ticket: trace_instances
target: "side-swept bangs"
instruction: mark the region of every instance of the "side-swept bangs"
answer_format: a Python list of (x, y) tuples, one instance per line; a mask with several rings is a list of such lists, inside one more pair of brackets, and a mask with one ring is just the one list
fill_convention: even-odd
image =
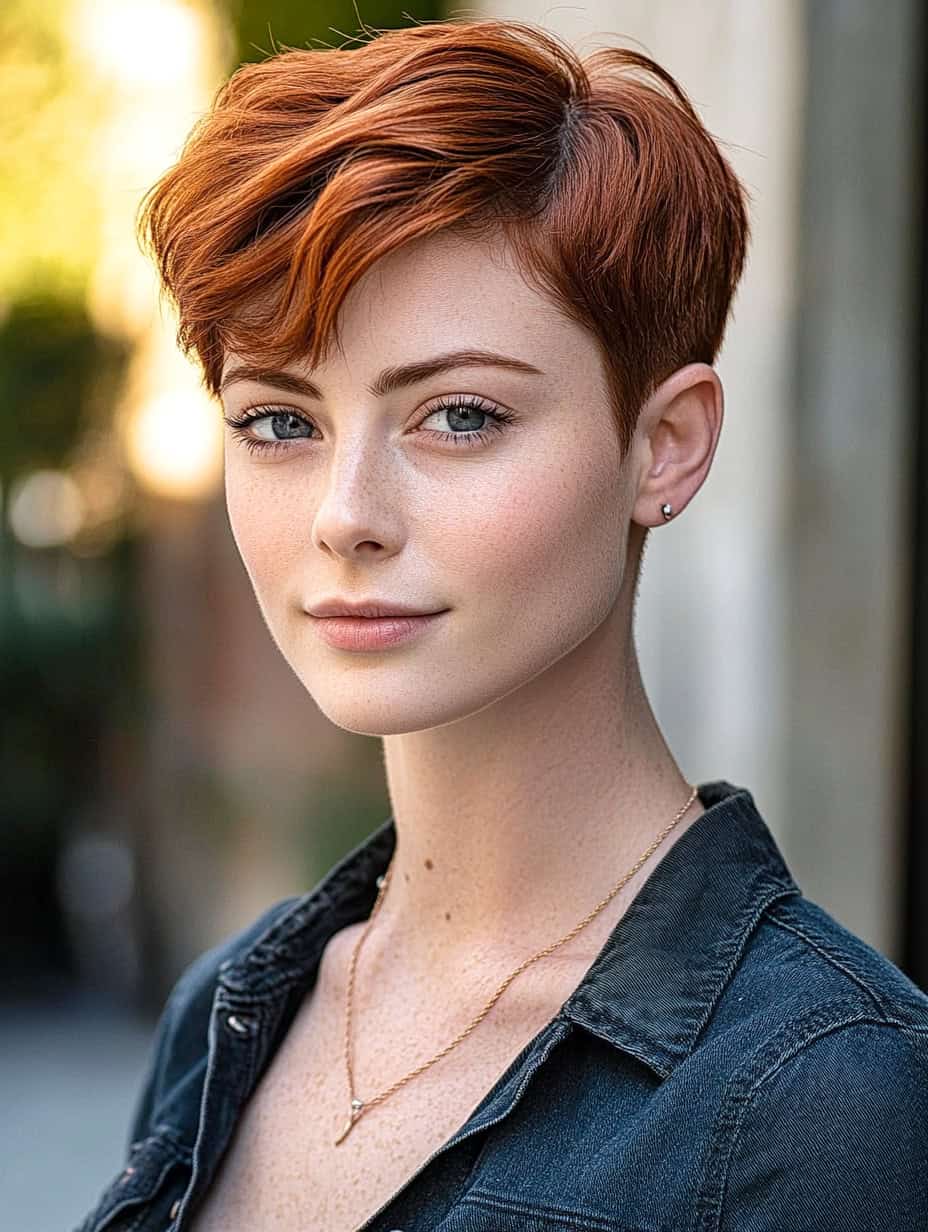
[(566, 315), (592, 332), (601, 348), (623, 454), (629, 446), (640, 405), (667, 375), (690, 361), (715, 361), (750, 237), (746, 192), (675, 79), (648, 56), (626, 48), (601, 47), (583, 60), (555, 35), (527, 23), (483, 17), (386, 30), (352, 48), (303, 50), (290, 47), (261, 62), (243, 65), (226, 81), (188, 137), (177, 161), (149, 190), (139, 206), (138, 231), (179, 314), (178, 345), (202, 364), (206, 387), (217, 397), (224, 355), (228, 348), (270, 367), (305, 359), (315, 368), (338, 336), (337, 313), (349, 289), (374, 262), (407, 242), (448, 228), (473, 233), (502, 228), (526, 278), (549, 295)]

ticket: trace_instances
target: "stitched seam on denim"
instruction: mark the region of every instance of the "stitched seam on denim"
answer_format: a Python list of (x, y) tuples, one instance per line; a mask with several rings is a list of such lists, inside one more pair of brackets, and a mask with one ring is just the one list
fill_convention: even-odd
[(593, 1031), (597, 1039), (602, 1039), (612, 1047), (616, 1047), (639, 1061), (649, 1069), (657, 1073), (661, 1080), (666, 1080), (672, 1070), (663, 1061), (662, 1056), (651, 1050), (644, 1050), (636, 1043), (629, 1042), (628, 1038), (617, 1044), (615, 1038), (615, 1020), (590, 1001), (588, 997), (584, 997), (583, 1001), (578, 1003), (586, 1012), (587, 1021), (578, 1021), (572, 1018), (568, 1021), (588, 1032), (597, 1027), (605, 1029), (603, 1036)]
[(509, 1097), (509, 1109), (490, 1120), (481, 1122), (480, 1116), (486, 1114), (486, 1108), (480, 1115), (474, 1110), (463, 1125), (445, 1142), (434, 1151), (406, 1181), (401, 1191), (392, 1195), (390, 1199), (370, 1216), (367, 1222), (372, 1225), (386, 1219), (388, 1210), (394, 1205), (395, 1201), (421, 1179), (438, 1156), (452, 1149), (478, 1132), (486, 1132), (511, 1114), (533, 1076), (545, 1063), (553, 1050), (570, 1036), (570, 1024), (559, 1013), (537, 1033), (543, 1038), (530, 1040), (499, 1077), (482, 1102), (487, 1100), (498, 1101), (519, 1072), (519, 1063), (527, 1053), (523, 1066), (528, 1066), (517, 1088)]
[[(499, 1087), (496, 1097), (519, 1076), (519, 1064), (525, 1067), (511, 1096), (509, 1108), (506, 1115), (510, 1115), (535, 1075), (547, 1061), (552, 1052), (570, 1038), (571, 1032), (570, 1023), (559, 1014), (539, 1031), (538, 1036), (527, 1042), (498, 1079), (493, 1088)], [(547, 1031), (551, 1032), (548, 1039), (537, 1040)], [(504, 1118), (500, 1118), (481, 1128), (486, 1129)]]
[[(757, 1093), (767, 1080), (818, 1040), (837, 1030), (860, 1025), (899, 1026), (896, 1021), (864, 1013), (853, 1001), (827, 1003), (793, 1023), (784, 1024), (766, 1041), (732, 1077), (727, 1084), (704, 1157), (705, 1178), (701, 1184), (695, 1210), (697, 1232), (719, 1232), (727, 1194), (730, 1168), (744, 1120)], [(843, 1007), (849, 1011), (849, 1017), (830, 1021), (830, 1016)]]
[[(259, 1052), (264, 1052), (262, 1033), (265, 1029), (264, 1019), (259, 1019), (255, 1029), (256, 1034), (251, 1046), (248, 1050), (248, 1064), (244, 1100), (248, 1099), (254, 1091), (257, 1082), (258, 1060)], [(241, 1107), (235, 1120), (240, 1121)], [(259, 1041), (263, 1043), (261, 1048), (258, 1047)]]
[[(217, 994), (215, 1006), (224, 1021), (229, 1015), (225, 1012), (241, 1008), (254, 1018), (251, 1034), (247, 1040), (238, 1041), (240, 1047), (247, 1050), (247, 1066), (245, 1071), (244, 1084), (238, 1084), (240, 1089), (244, 1089), (243, 1100), (247, 1099), (254, 1090), (258, 1066), (258, 1052), (264, 1052), (263, 1041), (265, 1032), (269, 1030), (269, 1023), (265, 1016), (264, 1009), (258, 1002), (245, 1003), (240, 1007), (223, 996), (221, 989)], [(223, 1020), (223, 1031), (227, 1038), (226, 1024)]]
[(788, 922), (771, 914), (771, 922), (778, 927), (799, 937), (837, 969), (858, 985), (870, 998), (881, 1012), (889, 1018), (892, 1012), (890, 1007), (883, 1001), (862, 975), (847, 964), (850, 956), (842, 952), (841, 956), (846, 961), (840, 962), (836, 953), (829, 952), (827, 940), (820, 936), (818, 938), (811, 936), (796, 924)]
[[(259, 986), (253, 988), (237, 983), (231, 983), (224, 980), (218, 985), (233, 997), (240, 1000), (242, 1008), (260, 1005), (277, 996), (288, 991), (290, 987), (307, 982), (309, 973), (305, 967), (295, 968), (264, 968), (258, 974), (250, 970), (245, 974)], [(286, 955), (274, 953), (274, 960), (286, 959)]]
[[(531, 1217), (535, 1216), (552, 1222), (563, 1223), (568, 1232), (579, 1224), (595, 1232), (615, 1232), (619, 1226), (612, 1221), (586, 1211), (575, 1208), (567, 1209), (540, 1203), (530, 1203), (504, 1197), (478, 1187), (468, 1192), (462, 1200), (462, 1205), (468, 1204)], [(622, 1227), (622, 1232), (635, 1232), (635, 1229)]]
[[(576, 1025), (559, 1013), (554, 1021), (560, 1021), (565, 1027), (564, 1033), (554, 1032), (554, 1045), (546, 1051), (537, 1065), (533, 1067), (515, 1095), (510, 1114), (518, 1102), (529, 1080), (545, 1063), (554, 1047), (559, 1047), (566, 1044), (576, 1032)], [(461, 1191), (465, 1195), (475, 1189), (480, 1192), (480, 1183), (475, 1185), (472, 1179), (482, 1168), (485, 1158), (492, 1148), (492, 1136), (489, 1132), (498, 1121), (483, 1127), (484, 1139), (462, 1182)], [(514, 1058), (513, 1065), (518, 1058)]]
[[(751, 911), (740, 920), (735, 930), (711, 949), (711, 960), (705, 982), (712, 991), (705, 999), (704, 1008), (699, 1016), (687, 1020), (689, 1029), (671, 1038), (669, 1045), (689, 1054), (712, 1019), (714, 1011), (726, 988), (730, 983), (747, 948), (764, 920), (769, 918), (772, 905), (784, 898), (793, 897), (800, 892), (778, 879), (770, 884), (762, 899), (751, 903)], [(664, 1081), (671, 1074), (677, 1059), (669, 1066), (662, 1058), (668, 1047), (662, 1040), (657, 1040), (660, 1057), (625, 1043), (621, 1045), (622, 1049), (659, 1073)], [(575, 1003), (585, 1009), (589, 1021), (598, 1027), (614, 1028), (614, 1020), (608, 1011), (596, 1004), (587, 993)]]
[[(228, 966), (232, 967), (248, 961), (265, 949), (275, 952), (279, 943), (275, 942), (275, 936), (285, 930), (288, 934), (293, 931), (299, 931), (304, 925), (311, 908), (321, 904), (312, 902), (313, 899), (324, 899), (328, 897), (327, 892), (311, 890), (300, 896), (291, 896), (278, 905), (279, 910), (274, 914), (265, 929), (257, 937), (252, 940), (246, 949), (228, 960)], [(221, 964), (220, 971), (225, 969)]]
[(769, 919), (772, 905), (785, 898), (793, 897), (798, 891), (779, 881), (772, 884), (767, 894), (755, 906), (753, 913), (740, 922), (737, 930), (715, 948), (715, 953), (722, 963), (716, 975), (721, 975), (714, 997), (706, 1005), (705, 1012), (690, 1040), (689, 1049), (693, 1050), (697, 1041), (710, 1022), (715, 1009), (725, 990), (729, 986), (746, 951), (765, 919)]
[(197, 1128), (195, 1141), (193, 1146), (191, 1175), (187, 1190), (183, 1198), (179, 1215), (184, 1216), (194, 1190), (194, 1183), (199, 1182), (202, 1165), (203, 1135), (207, 1094), (215, 1071), (218, 1046), (219, 1016), (217, 1010), (221, 991), (217, 988), (214, 993), (213, 1002), (208, 1022), (206, 1071), (200, 1094), (200, 1100), (197, 1118)]
[(170, 1141), (180, 1162), (189, 1163), (192, 1158), (192, 1149), (185, 1141), (175, 1126), (168, 1122), (160, 1121), (155, 1124), (153, 1135)]
[(740, 1125), (741, 1107), (748, 1098), (756, 1080), (757, 1075), (805, 1036), (812, 1036), (817, 1030), (831, 1028), (844, 1021), (855, 1020), (863, 1014), (856, 1000), (844, 998), (815, 1008), (796, 1020), (781, 1024), (742, 1064), (730, 1077), (723, 1091), (713, 1127), (706, 1144), (701, 1165), (702, 1175), (694, 1209), (694, 1228), (699, 1232), (717, 1232), (727, 1184), (728, 1155), (732, 1152), (734, 1139)]
[(741, 1109), (736, 1130), (733, 1134), (725, 1168), (725, 1181), (719, 1208), (719, 1220), (720, 1226), (727, 1189), (730, 1166), (745, 1119), (760, 1088), (779, 1072), (783, 1067), (821, 1039), (837, 1030), (842, 1030), (864, 1025), (886, 1026), (899, 1030), (900, 1023), (880, 1018), (865, 1017), (854, 1021), (848, 1021), (820, 1031), (810, 1037), (790, 1054), (783, 1057), (758, 1080), (750, 1091), (747, 1100)]
[(924, 1054), (917, 1049), (912, 1035), (923, 1035), (928, 1045), (928, 1026), (920, 1026), (910, 1023), (894, 1022), (903, 1035), (916, 1061), (925, 1075), (928, 1082), (928, 1049)]
[(143, 1221), (150, 1212), (145, 1204), (139, 1211), (135, 1220), (130, 1224), (126, 1226), (122, 1232), (135, 1232), (141, 1226)]
[[(166, 1159), (148, 1190), (140, 1194), (131, 1194), (123, 1201), (118, 1196), (114, 1204), (105, 1210), (104, 1219), (110, 1220), (128, 1210), (134, 1202), (141, 1201), (141, 1207), (138, 1217), (124, 1231), (129, 1232), (136, 1228), (149, 1209), (150, 1200), (163, 1183), (170, 1170), (182, 1162), (173, 1156)], [(106, 1200), (119, 1184), (119, 1177), (116, 1177), (102, 1193), (93, 1214), (106, 1204)], [(97, 1221), (89, 1226), (94, 1229), (101, 1226)], [(144, 1141), (149, 1141), (152, 1136)]]

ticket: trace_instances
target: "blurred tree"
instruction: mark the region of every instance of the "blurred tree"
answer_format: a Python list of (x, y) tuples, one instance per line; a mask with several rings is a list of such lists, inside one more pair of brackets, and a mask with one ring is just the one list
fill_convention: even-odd
[(268, 0), (264, 3), (254, 3), (249, 0), (215, 0), (220, 8), (226, 12), (232, 23), (237, 43), (237, 58), (239, 62), (260, 60), (275, 52), (280, 44), (301, 48), (351, 46), (350, 40), (361, 36), (362, 21), (367, 27), (394, 28), (439, 19), (444, 15), (444, 7), (433, 0), (418, 0), (405, 6), (394, 0), (321, 0), (309, 6), (304, 0)]
[(15, 475), (38, 467), (63, 467), (85, 431), (116, 401), (130, 351), (125, 341), (104, 336), (94, 326), (81, 299), (38, 289), (32, 296), (14, 299), (0, 327), (0, 476), (5, 489)]
[[(83, 444), (110, 435), (133, 344), (104, 332), (92, 289), (102, 253), (113, 242), (104, 193), (123, 190), (112, 177), (112, 118), (117, 102), (107, 73), (94, 71), (95, 37), (107, 30), (74, 0), (3, 0), (0, 4), (0, 142), (5, 154), (0, 185), (0, 301), (0, 832), (5, 846), (0, 868), (0, 927), (8, 941), (0, 958), (0, 975), (34, 976), (44, 967), (66, 971), (75, 964), (63, 930), (58, 877), (62, 844), (81, 827), (139, 829), (131, 810), (132, 791), (123, 779), (145, 755), (144, 727), (150, 710), (138, 641), (141, 624), (136, 607), (138, 533), (158, 534), (129, 507), (102, 549), (84, 551), (80, 543), (44, 548), (18, 541), (11, 533), (7, 508), (20, 481), (39, 468), (77, 472)], [(420, 0), (411, 13), (390, 0), (373, 0), (360, 8), (350, 0), (244, 2), (240, 0), (184, 0), (226, 32), (232, 71), (238, 62), (265, 58), (281, 47), (337, 47), (384, 29), (433, 20), (443, 15), (434, 0)], [(345, 782), (315, 789), (307, 803), (307, 831), (324, 841), (306, 860), (312, 876), (385, 816), (384, 797), (351, 776)], [(144, 133), (144, 113), (128, 117)]]
[(135, 663), (125, 581), (132, 557), (132, 542), (116, 534), (108, 557), (79, 560), (65, 547), (31, 548), (14, 540), (8, 522), (9, 500), (17, 482), (39, 467), (66, 470), (85, 432), (109, 413), (130, 357), (127, 343), (101, 334), (86, 309), (86, 290), (98, 249), (100, 214), (95, 178), (95, 136), (108, 102), (102, 85), (80, 69), (72, 50), (74, 6), (61, 0), (5, 0), (0, 7), (0, 145), (5, 153), (0, 195), (0, 411), (0, 826), (4, 847), (0, 871), (0, 922), (5, 942), (0, 960), (6, 988), (18, 987), (12, 976), (39, 980), (47, 969), (69, 969), (55, 877), (61, 841), (74, 818), (90, 806), (100, 775), (99, 734), (121, 706), (129, 713)]
[(96, 170), (95, 133), (108, 101), (102, 85), (81, 69), (70, 49), (72, 5), (61, 0), (44, 0), (40, 6), (28, 0), (4, 0), (0, 7), (0, 147), (3, 151), (3, 174), (0, 178), (0, 284), (0, 308), (22, 294), (31, 295), (38, 289), (70, 299), (81, 298), (94, 261), (99, 224), (99, 209), (94, 184)]

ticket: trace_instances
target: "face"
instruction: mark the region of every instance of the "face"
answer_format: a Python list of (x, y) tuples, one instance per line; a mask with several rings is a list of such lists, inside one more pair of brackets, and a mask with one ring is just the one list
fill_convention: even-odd
[[(399, 734), (449, 724), (492, 705), (539, 676), (580, 644), (614, 611), (625, 578), (629, 523), (635, 492), (623, 465), (599, 355), (592, 337), (522, 279), (504, 242), (445, 236), (422, 239), (382, 259), (353, 287), (340, 312), (341, 342), (318, 368), (287, 368), (310, 385), (298, 393), (264, 379), (235, 380), (224, 388), (226, 498), (232, 531), (272, 638), (323, 713), (346, 730), (369, 735)], [(383, 647), (334, 647), (324, 635), (327, 621), (309, 614), (311, 607), (328, 598), (383, 600), (442, 615), (414, 624), (411, 636)], [(493, 353), (518, 363), (459, 362), (437, 371), (397, 373), (396, 369), (460, 351)], [(231, 353), (225, 357), (224, 379), (246, 359)]]

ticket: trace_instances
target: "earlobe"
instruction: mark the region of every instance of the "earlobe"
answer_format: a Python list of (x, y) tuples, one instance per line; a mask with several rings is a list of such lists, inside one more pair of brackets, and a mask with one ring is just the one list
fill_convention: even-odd
[[(697, 490), (704, 480), (716, 448), (722, 419), (723, 398), (721, 386), (713, 369), (702, 363), (689, 365), (673, 374), (656, 392), (647, 408), (652, 422), (640, 421), (644, 432), (649, 432), (646, 460), (649, 464), (643, 472), (651, 497), (655, 487), (673, 484), (676, 491), (683, 491), (684, 507), (694, 493), (683, 487), (684, 482), (695, 474), (701, 477), (693, 490)], [(664, 522), (669, 522), (679, 512), (667, 501), (659, 506)]]

